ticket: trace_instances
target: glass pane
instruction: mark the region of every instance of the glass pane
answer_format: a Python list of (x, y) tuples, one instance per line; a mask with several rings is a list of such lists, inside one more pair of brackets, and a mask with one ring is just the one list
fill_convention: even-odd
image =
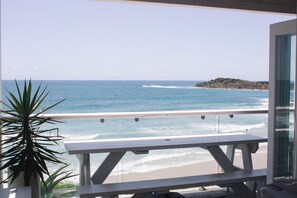
[(293, 160), (294, 138), (294, 120), (295, 98), (295, 56), (296, 48), (295, 50), (296, 39), (296, 35), (281, 35), (276, 37), (276, 84), (275, 113), (276, 111), (275, 120), (275, 134), (274, 138), (275, 142), (275, 152), (274, 165), (275, 163), (274, 172), (275, 180), (279, 180), (291, 178), (293, 175)]

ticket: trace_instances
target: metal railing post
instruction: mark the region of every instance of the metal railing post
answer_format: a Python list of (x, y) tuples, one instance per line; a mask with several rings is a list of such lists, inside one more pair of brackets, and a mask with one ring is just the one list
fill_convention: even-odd
[(220, 133), (220, 115), (219, 114), (216, 116), (217, 120), (217, 133)]

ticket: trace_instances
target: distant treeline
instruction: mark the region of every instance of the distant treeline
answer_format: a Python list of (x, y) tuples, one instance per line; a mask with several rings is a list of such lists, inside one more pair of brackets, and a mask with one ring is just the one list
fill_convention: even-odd
[(217, 78), (206, 82), (198, 83), (194, 86), (196, 87), (209, 88), (215, 88), (234, 89), (251, 89), (268, 90), (269, 81), (248, 81), (239, 79), (227, 78)]

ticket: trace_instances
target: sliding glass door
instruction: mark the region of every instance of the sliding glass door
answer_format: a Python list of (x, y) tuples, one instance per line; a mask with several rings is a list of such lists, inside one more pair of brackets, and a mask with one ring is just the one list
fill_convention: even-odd
[(271, 25), (270, 32), (270, 72), (269, 107), (268, 148), (268, 175), (267, 179), (268, 183), (287, 179), (296, 178), (296, 158), (295, 154), (296, 136), (296, 123), (295, 118), (296, 113), (295, 109), (296, 93), (296, 20), (288, 21)]

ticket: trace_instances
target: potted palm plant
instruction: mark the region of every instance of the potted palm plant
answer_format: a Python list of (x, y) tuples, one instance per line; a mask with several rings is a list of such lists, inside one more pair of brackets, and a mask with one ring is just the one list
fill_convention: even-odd
[[(45, 117), (44, 114), (50, 109), (62, 102), (63, 100), (47, 107), (43, 107), (41, 106), (48, 95), (47, 87), (42, 88), (40, 83), (37, 89), (33, 89), (31, 80), (27, 81), (25, 80), (22, 90), (17, 81), (15, 81), (16, 93), (7, 90), (6, 102), (2, 102), (4, 110), (1, 110), (1, 115), (0, 119), (1, 123), (1, 133), (3, 137), (1, 141), (1, 145), (4, 151), (0, 154), (1, 165), (0, 170), (3, 170), (9, 168), (10, 172), (4, 181), (7, 182), (10, 180), (9, 185), (12, 185), (16, 180), (20, 180), (25, 186), (32, 186), (32, 197), (35, 198), (40, 196), (40, 180), (45, 183), (44, 175), (49, 175), (47, 163), (63, 163), (58, 156), (62, 153), (52, 150), (52, 146), (56, 145), (61, 138), (58, 133), (58, 128), (49, 126), (58, 122), (50, 117)], [(55, 136), (51, 135), (53, 132), (57, 132)]]

